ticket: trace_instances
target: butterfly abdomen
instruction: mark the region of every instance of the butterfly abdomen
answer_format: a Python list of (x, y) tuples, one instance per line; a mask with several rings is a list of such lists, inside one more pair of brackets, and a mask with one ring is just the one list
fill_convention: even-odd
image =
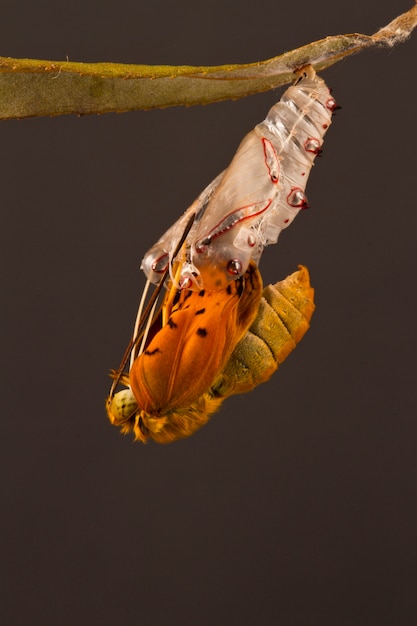
[(215, 396), (226, 397), (233, 394), (246, 392), (269, 379), (300, 341), (308, 329), (315, 306), (313, 301), (314, 291), (310, 285), (308, 270), (300, 265), (299, 270), (281, 281), (264, 289), (257, 316), (248, 331), (237, 345), (223, 371), (216, 381), (211, 390)]

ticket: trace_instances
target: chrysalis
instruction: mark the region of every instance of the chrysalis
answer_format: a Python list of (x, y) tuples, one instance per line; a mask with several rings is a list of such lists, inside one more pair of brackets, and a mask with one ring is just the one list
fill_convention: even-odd
[[(143, 315), (141, 304), (133, 337), (117, 372), (107, 402), (109, 420), (124, 433), (133, 431), (136, 439), (145, 442), (149, 437), (163, 444), (190, 435), (203, 425), (229, 395), (248, 391), (267, 380), (298, 343), (308, 328), (314, 307), (308, 272), (303, 267), (283, 281), (264, 289), (257, 265), (265, 245), (276, 242), (280, 232), (290, 224), (299, 210), (306, 207), (305, 185), (314, 159), (321, 151), (322, 142), (336, 104), (323, 80), (309, 66), (298, 72), (298, 79), (271, 110), (265, 120), (245, 137), (229, 167), (212, 182), (179, 220), (170, 228), (144, 257), (142, 266), (149, 281), (159, 284)], [(168, 287), (161, 307), (154, 315), (157, 297), (163, 286)], [(117, 383), (127, 387), (116, 393)], [(124, 371), (130, 355), (130, 370)]]
[(264, 247), (277, 241), (280, 232), (290, 224), (301, 209), (309, 206), (304, 190), (315, 157), (321, 153), (324, 134), (330, 125), (336, 103), (324, 81), (318, 77), (310, 65), (298, 71), (298, 79), (283, 95), (280, 101), (272, 107), (264, 121), (259, 124), (242, 141), (229, 167), (208, 186), (185, 213), (159, 240), (147, 253), (142, 262), (142, 267), (148, 279), (156, 283), (173, 258), (173, 252), (191, 215), (195, 213), (195, 222), (187, 238), (178, 285), (196, 289), (219, 289), (245, 273), (251, 259), (258, 263)]

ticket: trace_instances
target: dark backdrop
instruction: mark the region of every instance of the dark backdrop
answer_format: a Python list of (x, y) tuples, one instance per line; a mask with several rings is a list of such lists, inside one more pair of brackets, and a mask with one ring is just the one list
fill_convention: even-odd
[[(300, 626), (416, 624), (416, 471), (417, 397), (415, 376), (416, 326), (416, 62), (417, 36), (397, 49), (368, 51), (336, 65), (323, 74), (341, 105), (308, 186), (311, 207), (264, 254), (261, 266), (266, 281), (282, 279), (300, 263), (308, 265), (316, 291), (317, 308), (309, 334), (272, 380), (248, 395), (231, 398), (205, 428), (190, 439), (167, 446), (133, 444), (107, 422), (103, 405), (109, 385), (108, 370), (118, 365), (130, 332), (144, 280), (138, 268), (143, 254), (230, 159), (243, 135), (261, 120), (282, 91), (203, 107), (78, 118), (74, 116), (1, 122), (2, 409), (1, 413), (2, 545), (2, 623), (9, 626), (103, 625), (185, 626), (277, 624)], [(411, 6), (411, 0), (348, 2), (212, 1), (204, 6), (185, 0), (174, 2), (43, 0), (31, 3), (16, 0), (2, 6), (1, 55), (35, 58), (177, 64), (214, 64), (260, 60), (328, 35), (349, 32), (371, 33)]]

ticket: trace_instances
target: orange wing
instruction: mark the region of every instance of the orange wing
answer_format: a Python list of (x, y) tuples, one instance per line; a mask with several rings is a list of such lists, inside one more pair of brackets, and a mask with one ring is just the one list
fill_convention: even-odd
[(168, 292), (163, 305), (163, 318), (167, 320), (134, 363), (130, 373), (130, 384), (139, 406), (146, 413), (151, 416), (162, 416), (169, 411), (188, 407), (208, 390), (227, 362), (233, 350), (256, 316), (262, 292), (262, 279), (255, 264), (251, 264), (244, 276), (218, 291), (198, 292), (185, 290)]

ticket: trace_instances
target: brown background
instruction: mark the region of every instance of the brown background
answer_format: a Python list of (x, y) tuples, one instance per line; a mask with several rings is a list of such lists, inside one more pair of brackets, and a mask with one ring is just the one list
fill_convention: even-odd
[[(107, 625), (177, 626), (281, 624), (288, 626), (379, 626), (416, 623), (416, 471), (417, 399), (415, 370), (416, 334), (416, 34), (411, 41), (393, 50), (370, 51), (340, 63), (323, 74), (341, 105), (307, 189), (312, 209), (304, 212), (263, 257), (261, 267), (266, 281), (282, 279), (301, 262), (309, 266), (316, 291), (317, 308), (310, 333), (273, 379), (250, 394), (231, 399), (203, 430), (189, 440), (166, 446), (140, 446), (121, 436), (106, 420), (103, 405), (109, 384), (108, 370), (118, 364), (130, 332), (144, 280), (138, 268), (143, 254), (230, 159), (240, 139), (263, 117), (282, 91), (204, 107), (78, 118), (70, 117), (1, 122), (2, 401), (0, 466), (2, 483), (1, 550), (2, 585), (1, 620), (6, 626)], [(0, 27), (1, 55), (91, 61), (186, 64), (213, 64), (258, 61), (327, 35), (354, 31), (371, 33), (413, 4), (408, 0), (337, 3), (326, 0), (286, 2), (232, 0), (201, 5), (184, 0), (172, 2), (45, 0), (4, 2)]]

